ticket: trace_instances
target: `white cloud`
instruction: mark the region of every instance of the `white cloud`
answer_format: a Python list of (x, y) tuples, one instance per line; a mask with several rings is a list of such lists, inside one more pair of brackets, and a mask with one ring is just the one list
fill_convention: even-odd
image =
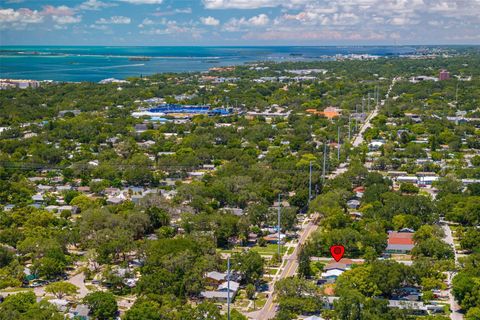
[(263, 26), (269, 23), (269, 17), (265, 14), (261, 14), (257, 16), (255, 16), (253, 17), (248, 20), (249, 24), (253, 25), (254, 26)]
[(223, 27), (223, 30), (233, 32), (244, 31), (252, 27), (259, 27), (267, 25), (270, 20), (268, 16), (264, 14), (259, 14), (261, 15), (254, 16), (248, 19), (244, 17), (239, 19), (235, 18), (230, 19)]
[(188, 7), (184, 8), (178, 8), (173, 10), (159, 11), (162, 9), (158, 8), (157, 7), (157, 11), (155, 11), (155, 12), (151, 14), (158, 17), (166, 16), (170, 16), (178, 14), (191, 14), (192, 12), (192, 8)]
[(273, 0), (203, 0), (203, 3), (206, 9), (255, 9), (265, 7), (274, 7), (279, 5), (285, 1)]
[(154, 28), (140, 31), (141, 34), (152, 35), (172, 35), (170, 36), (181, 34), (183, 38), (189, 36), (194, 39), (198, 39), (202, 37), (202, 35), (205, 31), (203, 29), (197, 28), (193, 22), (181, 23), (176, 22), (178, 21), (172, 20), (162, 19), (158, 24), (165, 26), (162, 28)]
[(75, 10), (67, 6), (63, 5), (57, 7), (49, 5), (45, 6), (44, 6), (42, 11), (41, 12), (42, 15), (47, 15), (54, 16), (52, 15), (59, 16), (70, 16), (74, 15), (75, 11)]
[(59, 16), (53, 15), (52, 18), (54, 22), (60, 25), (67, 24), (72, 24), (81, 22), (82, 18), (81, 16)]
[(218, 26), (220, 23), (220, 21), (213, 17), (210, 16), (206, 17), (201, 17), (200, 20), (202, 23), (203, 24), (209, 26)]
[(98, 24), (130, 24), (131, 22), (131, 18), (123, 16), (113, 16), (107, 19), (103, 18), (99, 19), (94, 23)]
[[(257, 19), (237, 18), (230, 19), (223, 27), (223, 31), (243, 31), (248, 33), (243, 35), (244, 39), (281, 40), (310, 39), (314, 40), (351, 41), (390, 41), (399, 35), (404, 41), (437, 39), (442, 32), (430, 26), (438, 24), (429, 22), (433, 20), (442, 21), (442, 26), (449, 26), (450, 29), (443, 31), (443, 38), (446, 39), (446, 35), (474, 29), (480, 25), (480, 0), (333, 0), (323, 1), (315, 0), (273, 1), (255, 0), (251, 1), (233, 0), (204, 0), (205, 7), (212, 9), (238, 8), (243, 9), (266, 7), (282, 7), (280, 15), (274, 18), (272, 23), (264, 22), (259, 16)], [(265, 28), (254, 31), (251, 27), (256, 21)]]
[(42, 23), (44, 21), (44, 17), (39, 11), (22, 8), (17, 10), (9, 8), (10, 9), (0, 9), (0, 29), (5, 29), (9, 28), (18, 29), (25, 29), (26, 25)]
[(181, 13), (190, 14), (192, 13), (192, 9), (189, 7), (185, 8), (178, 8), (173, 11), (176, 13)]
[(129, 3), (134, 4), (157, 4), (157, 5), (162, 3), (164, 1), (162, 0), (118, 0), (120, 1)]
[(156, 23), (152, 20), (148, 18), (145, 18), (142, 22), (142, 23), (137, 26), (140, 28), (144, 28), (146, 26), (155, 24)]
[(106, 25), (103, 25), (91, 24), (89, 27), (93, 29), (100, 30), (107, 30), (110, 28)]
[(103, 8), (106, 8), (116, 6), (116, 4), (112, 3), (108, 3), (98, 0), (87, 0), (79, 5), (78, 8), (78, 9), (83, 10), (99, 10)]

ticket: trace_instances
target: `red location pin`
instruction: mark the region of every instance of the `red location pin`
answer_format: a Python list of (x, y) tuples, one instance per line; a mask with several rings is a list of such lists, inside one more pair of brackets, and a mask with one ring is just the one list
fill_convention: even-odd
[(336, 262), (340, 261), (344, 255), (345, 249), (343, 245), (334, 245), (330, 247), (330, 251), (332, 256)]

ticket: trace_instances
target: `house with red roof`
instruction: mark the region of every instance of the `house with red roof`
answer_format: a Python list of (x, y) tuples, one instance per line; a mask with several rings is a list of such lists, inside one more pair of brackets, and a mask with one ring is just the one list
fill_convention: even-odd
[(388, 238), (386, 251), (387, 253), (402, 254), (406, 254), (410, 253), (413, 248), (415, 244), (413, 239), (414, 233), (409, 230), (407, 231), (388, 231)]

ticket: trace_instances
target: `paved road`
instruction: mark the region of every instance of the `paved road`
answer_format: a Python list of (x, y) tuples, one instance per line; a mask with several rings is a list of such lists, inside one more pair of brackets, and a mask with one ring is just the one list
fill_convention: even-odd
[[(305, 243), (311, 234), (316, 230), (318, 226), (314, 223), (316, 216), (313, 216), (311, 220), (302, 230), (296, 247), (292, 254), (284, 258), (282, 263), (283, 267), (279, 275), (273, 279), (273, 280), (270, 284), (270, 291), (273, 292), (276, 281), (292, 276), (296, 273), (298, 266), (297, 256), (300, 246)], [(275, 301), (275, 296), (272, 292), (269, 296), (263, 308), (255, 312), (249, 313), (249, 319), (262, 320), (272, 319), (275, 315), (278, 307)]]
[[(449, 271), (447, 274), (447, 280), (449, 300), (451, 312), (450, 315), (450, 319), (455, 320), (464, 320), (464, 315), (458, 311), (462, 310), (461, 309), (454, 297), (451, 288), (452, 280), (456, 274), (456, 272)], [(445, 233), (445, 236), (443, 240), (454, 248), (454, 252), (455, 264), (456, 266), (458, 263), (458, 257), (457, 252), (455, 249), (453, 235), (450, 227), (446, 221), (442, 221), (442, 227)]]
[[(276, 282), (278, 280), (293, 276), (296, 272), (298, 267), (297, 254), (300, 247), (307, 240), (311, 233), (316, 230), (318, 226), (314, 222), (317, 216), (315, 216), (302, 231), (297, 245), (293, 253), (289, 256), (283, 259), (280, 274), (273, 279), (269, 286), (270, 292), (273, 292), (269, 296), (263, 308), (255, 312), (253, 312), (248, 315), (250, 319), (261, 320), (265, 320), (272, 319), (275, 315), (278, 307), (275, 301), (274, 287)], [(354, 139), (353, 146), (356, 147), (360, 145), (364, 140), (363, 135), (367, 128), (370, 127), (371, 120), (377, 116), (379, 111), (380, 107), (384, 105), (386, 99), (388, 99), (390, 93), (397, 79), (394, 78), (388, 90), (384, 100), (382, 100), (380, 104), (376, 105), (374, 110), (367, 116), (366, 120), (362, 126)], [(338, 175), (348, 170), (348, 163), (342, 163), (332, 174), (328, 176), (329, 179), (334, 178)]]
[(393, 78), (392, 82), (389, 87), (385, 96), (385, 100), (381, 100), (380, 104), (377, 104), (372, 112), (368, 115), (355, 138), (353, 142), (353, 147), (357, 147), (361, 144), (362, 144), (364, 140), (363, 135), (366, 130), (371, 126), (371, 120), (375, 118), (377, 116), (380, 109), (385, 103), (388, 99), (392, 89), (395, 84), (397, 80), (397, 78)]
[(85, 278), (85, 274), (82, 272), (70, 278), (68, 281), (69, 282), (75, 285), (79, 288), (79, 292), (77, 296), (78, 298), (82, 298), (86, 296), (89, 292), (88, 288), (86, 287), (84, 282)]
[[(85, 276), (83, 272), (80, 273), (75, 275), (67, 280), (66, 281), (73, 284), (79, 288), (78, 292), (79, 293), (75, 296), (80, 299), (86, 296), (89, 292), (84, 282)], [(45, 294), (45, 286), (41, 286), (39, 287), (35, 287), (34, 289), (34, 293), (35, 293), (37, 297), (43, 297)]]

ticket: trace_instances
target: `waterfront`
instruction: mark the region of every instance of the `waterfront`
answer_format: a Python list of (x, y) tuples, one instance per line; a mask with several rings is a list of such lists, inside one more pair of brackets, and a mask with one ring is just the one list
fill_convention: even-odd
[[(1, 46), (0, 51), (0, 78), (66, 81), (92, 81), (97, 82), (106, 78), (114, 78), (123, 79), (130, 76), (150, 75), (156, 73), (205, 71), (212, 67), (243, 64), (248, 62), (263, 61), (302, 61), (319, 60), (332, 58), (336, 55), (363, 54), (382, 56), (411, 53), (415, 51), (414, 47), (364, 46), (286, 47), (136, 47), (64, 46), (60, 47), (52, 46)], [(148, 57), (148, 60), (136, 61), (132, 57)]]

